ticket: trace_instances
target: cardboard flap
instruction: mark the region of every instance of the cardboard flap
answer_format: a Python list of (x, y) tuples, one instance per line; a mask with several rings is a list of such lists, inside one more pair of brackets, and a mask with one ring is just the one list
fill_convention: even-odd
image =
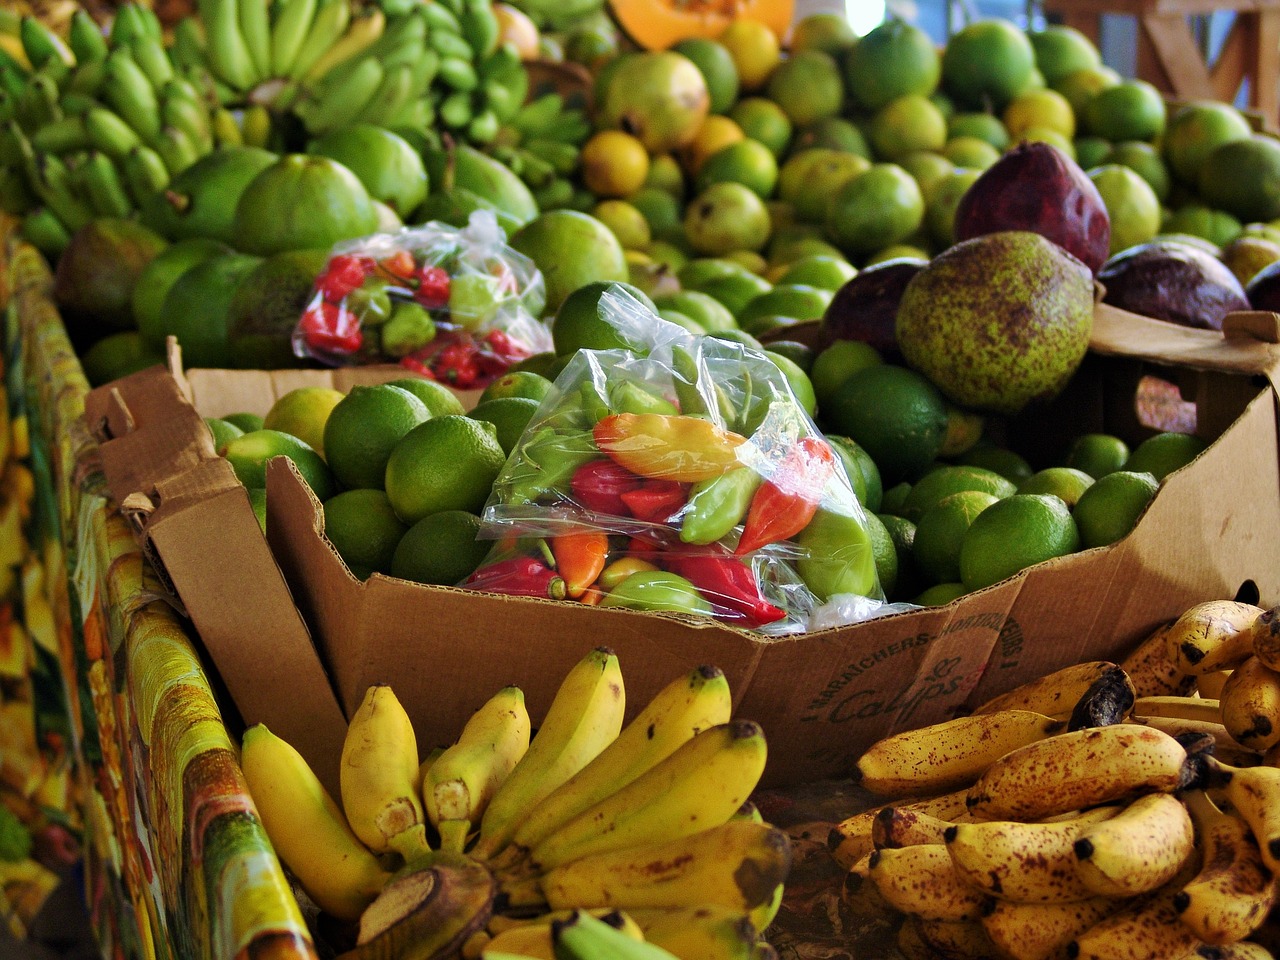
[(1220, 331), (1191, 328), (1131, 313), (1106, 304), (1097, 304), (1089, 348), (1099, 354), (1126, 356), (1166, 365), (1247, 375), (1264, 374), (1275, 380), (1280, 363), (1280, 346), (1240, 334), (1260, 326), (1252, 312), (1230, 322), (1234, 334), (1226, 337)]

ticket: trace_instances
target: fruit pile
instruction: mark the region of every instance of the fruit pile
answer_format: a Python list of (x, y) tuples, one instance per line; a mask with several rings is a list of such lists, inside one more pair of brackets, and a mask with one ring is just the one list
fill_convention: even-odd
[(245, 731), (240, 761), (270, 842), (303, 890), (338, 926), (333, 936), (349, 957), (419, 956), (679, 958), (774, 955), (759, 936), (777, 911), (791, 856), (787, 834), (765, 823), (748, 799), (765, 766), (765, 739), (757, 723), (730, 717), (731, 697), (723, 672), (700, 666), (666, 686), (624, 727), (625, 692), (618, 658), (605, 648), (596, 648), (569, 670), (533, 737), (522, 690), (514, 685), (500, 690), (473, 714), (454, 743), (420, 755), (413, 728), (390, 686), (371, 686), (351, 720), (342, 751), (339, 806), (294, 749), (260, 724)]
[(905, 917), (900, 940), (908, 956), (1047, 958), (1269, 956), (1266, 948), (1249, 941), (1265, 923), (1280, 891), (1280, 775), (1273, 752), (1280, 735), (1280, 673), (1276, 673), (1276, 611), (1232, 600), (1197, 604), (1153, 633), (1122, 663), (1084, 663), (1049, 674), (981, 705), (971, 715), (895, 735), (876, 743), (858, 760), (856, 776), (869, 792), (900, 799), (849, 818), (833, 831), (830, 842), (836, 860), (851, 871), (842, 893), (849, 909)]

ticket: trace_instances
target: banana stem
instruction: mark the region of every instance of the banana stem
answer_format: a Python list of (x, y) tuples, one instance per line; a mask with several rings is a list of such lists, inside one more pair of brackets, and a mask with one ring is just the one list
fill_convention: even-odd
[(463, 819), (449, 819), (440, 821), (437, 825), (441, 842), (441, 850), (460, 854), (464, 853), (471, 825), (469, 820)]

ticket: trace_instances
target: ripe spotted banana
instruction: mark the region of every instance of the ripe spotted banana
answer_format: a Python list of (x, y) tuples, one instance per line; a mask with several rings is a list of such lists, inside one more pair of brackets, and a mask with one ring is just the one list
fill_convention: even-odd
[(1251, 656), (1233, 670), (1223, 686), (1221, 698), (1221, 721), (1231, 736), (1244, 746), (1263, 751), (1280, 742), (1280, 673), (1265, 664), (1256, 656)]
[(1074, 843), (1074, 850), (1078, 860), (1077, 873), (1086, 888), (1099, 895), (1126, 896), (1146, 893), (1161, 886), (1173, 877), (1192, 854), (1194, 847), (1194, 828), (1189, 814), (1181, 801), (1171, 794), (1153, 793), (1138, 797), (1116, 815), (1101, 823), (1085, 828)]
[(1209, 765), (1219, 783), (1222, 792), (1233, 811), (1248, 824), (1259, 847), (1263, 859), (1273, 874), (1280, 874), (1280, 768), (1268, 766), (1238, 768), (1229, 766), (1209, 757)]
[(1065, 960), (1067, 946), (1072, 940), (1102, 920), (1124, 908), (1129, 901), (1112, 897), (1094, 897), (1089, 899), (1065, 903), (1019, 903), (1003, 900), (989, 900), (983, 907), (980, 922), (996, 950), (996, 955), (1014, 960)]
[(1119, 665), (1133, 682), (1137, 696), (1174, 695), (1186, 695), (1195, 686), (1195, 678), (1181, 670), (1175, 660), (1170, 656), (1167, 636), (1175, 621), (1170, 621), (1156, 627)]
[(680, 957), (701, 957), (707, 960), (752, 960), (761, 941), (760, 933), (747, 916), (732, 909), (700, 904), (663, 910), (628, 909), (627, 913), (637, 924), (646, 940)]
[(1280, 670), (1280, 605), (1266, 610), (1256, 618), (1251, 628), (1252, 645), (1254, 654), (1266, 665), (1275, 670)]
[(1074, 960), (1185, 960), (1201, 943), (1192, 931), (1179, 921), (1172, 902), (1178, 884), (1174, 883), (1149, 896), (1137, 898), (1120, 911), (1102, 920), (1080, 934), (1068, 944), (1067, 955)]
[(553, 921), (551, 925), (552, 944), (557, 960), (601, 960), (608, 957), (617, 960), (675, 960), (672, 954), (658, 946), (635, 938), (628, 933), (618, 929), (582, 910), (575, 910), (569, 919)]
[(1177, 740), (1155, 729), (1128, 723), (1064, 733), (1026, 746), (1005, 755), (990, 766), (970, 788), (967, 801), (971, 814), (980, 819), (1036, 820), (1117, 800), (1143, 792), (1171, 792), (1185, 785), (1191, 774), (1187, 766), (1187, 752)]
[(1170, 696), (1141, 697), (1136, 699), (1133, 706), (1133, 716), (1141, 718), (1154, 717), (1212, 722), (1221, 722), (1219, 700), (1190, 696)]
[[(832, 828), (827, 839), (827, 846), (837, 864), (843, 869), (848, 869), (874, 849), (873, 831), (876, 818), (886, 806), (873, 808), (845, 819)], [(968, 818), (967, 797), (967, 787), (932, 797), (905, 799), (890, 805), (901, 811), (917, 812), (943, 820), (954, 821), (960, 818)]]
[(971, 783), (996, 760), (1013, 750), (1057, 734), (1065, 729), (1066, 723), (1033, 711), (1005, 710), (993, 713), (961, 717), (889, 736), (873, 744), (857, 761), (855, 776), (864, 788), (879, 795), (894, 796), (948, 791)]
[(1230, 735), (1223, 723), (1204, 720), (1196, 720), (1168, 717), (1141, 717), (1133, 716), (1125, 723), (1151, 728), (1175, 737), (1193, 752), (1202, 752), (1207, 743), (1215, 756), (1224, 762), (1236, 765), (1251, 765), (1257, 762), (1258, 753), (1237, 743)]
[(899, 912), (933, 920), (969, 920), (978, 918), (985, 895), (961, 876), (955, 867), (945, 846), (940, 843), (896, 848), (885, 848), (872, 853), (868, 861), (868, 875), (886, 902)]
[(917, 916), (907, 917), (907, 923), (914, 927), (919, 939), (931, 952), (930, 956), (946, 958), (950, 960), (983, 960), (993, 955), (993, 944), (978, 919), (970, 919), (954, 921), (928, 920)]
[(944, 836), (953, 823), (920, 811), (901, 807), (889, 806), (883, 808), (876, 814), (871, 831), (871, 840), (875, 848), (898, 847), (926, 843), (936, 844), (944, 842)]
[(1069, 666), (1028, 682), (973, 709), (975, 714), (985, 714), (1007, 709), (1031, 710), (1045, 715), (1061, 718), (1069, 717), (1078, 702), (1097, 680), (1111, 671), (1118, 669), (1117, 665), (1108, 661), (1091, 661)]
[(1253, 652), (1253, 623), (1264, 610), (1252, 604), (1225, 600), (1213, 600), (1194, 605), (1177, 618), (1166, 636), (1169, 656), (1183, 673), (1197, 675), (1232, 667)]

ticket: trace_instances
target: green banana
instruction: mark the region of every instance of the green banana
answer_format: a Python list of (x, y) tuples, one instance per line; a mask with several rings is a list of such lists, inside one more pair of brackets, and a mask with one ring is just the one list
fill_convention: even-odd
[(406, 58), (405, 48), (420, 50), (427, 37), (427, 24), (425, 18), (415, 12), (388, 20), (382, 34), (367, 48), (366, 53), (378, 57), (386, 68)]
[(272, 68), (271, 53), (270, 20), (268, 6), (270, 0), (238, 0), (238, 20), (240, 32), (244, 39), (253, 68), (255, 83), (270, 77)]
[(70, 233), (55, 213), (45, 205), (28, 211), (21, 221), (20, 232), (23, 237), (50, 260), (56, 259), (70, 243)]
[(237, 0), (199, 0), (199, 11), (206, 27), (206, 58), (213, 73), (235, 90), (247, 90), (254, 85), (256, 77), (254, 66), (239, 21)]
[(0, 209), (16, 216), (21, 216), (29, 212), (37, 201), (29, 187), (23, 174), (18, 169), (6, 166), (0, 166)]
[(496, 136), (500, 125), (499, 120), (492, 110), (484, 109), (475, 114), (467, 126), (467, 137), (470, 142), (478, 144), (487, 144), (492, 142)]
[(497, 49), (501, 32), (501, 27), (489, 3), (469, 5), (460, 18), (462, 33), (477, 60), (488, 57)]
[(413, 77), (412, 86), (415, 98), (427, 96), (428, 90), (438, 71), (439, 65), (439, 57), (432, 50), (424, 49), (412, 65)]
[(386, 69), (381, 83), (359, 117), (360, 122), (386, 127), (390, 117), (394, 116), (409, 100), (414, 93), (413, 86), (413, 67), (408, 64), (400, 64)]
[(463, 60), (470, 63), (474, 55), (469, 44), (460, 35), (443, 31), (432, 31), (428, 37), (428, 45), (443, 57), (451, 57)]
[(155, 89), (147, 76), (134, 60), (128, 48), (115, 48), (107, 59), (103, 93), (108, 105), (146, 141), (150, 142), (160, 133), (159, 105)]
[(466, 91), (458, 91), (448, 95), (438, 106), (438, 116), (444, 125), (455, 130), (464, 128), (471, 120), (473, 113), (470, 93)]
[(139, 145), (129, 152), (120, 163), (127, 188), (135, 203), (140, 206), (147, 202), (155, 193), (165, 188), (169, 184), (170, 176), (162, 158), (155, 150), (144, 145)]
[(151, 31), (143, 16), (143, 8), (140, 3), (129, 2), (118, 7), (115, 12), (109, 33), (109, 47), (126, 47), (135, 39), (148, 35)]
[(338, 66), (360, 58), (381, 35), (385, 28), (386, 18), (377, 7), (353, 19), (344, 33), (325, 50), (305, 74), (305, 81), (316, 84)]
[(565, 107), (562, 95), (555, 93), (547, 93), (540, 96), (522, 106), (511, 119), (511, 125), (521, 136), (526, 138), (540, 135), (563, 111)]
[(350, 6), (346, 0), (319, 0), (319, 5), (287, 75), (293, 79), (300, 79), (306, 76), (319, 59), (344, 33), (350, 21)]
[(590, 122), (581, 111), (571, 111), (565, 112), (543, 128), (539, 133), (537, 138), (554, 140), (571, 144), (582, 144), (590, 135), (592, 130)]
[(173, 64), (178, 70), (183, 71), (206, 68), (206, 42), (202, 24), (197, 18), (187, 17), (178, 21), (173, 30), (173, 40), (169, 51)]
[(255, 104), (246, 108), (243, 112), (240, 124), (241, 137), (245, 145), (262, 148), (267, 148), (272, 134), (272, 126), (270, 112), (266, 107), (260, 104)]
[(14, 169), (20, 172), (27, 162), (28, 157), (33, 155), (33, 148), (14, 120), (4, 120), (0, 125), (0, 166)]
[(60, 101), (64, 117), (82, 117), (90, 108), (102, 106), (99, 102), (91, 96), (76, 92), (65, 92)]
[(43, 126), (61, 119), (62, 113), (56, 84), (46, 73), (38, 72), (31, 77), (15, 105), (18, 119), (26, 131), (33, 132)]
[[(17, 99), (27, 82), (27, 72), (16, 65), (0, 62), (0, 92), (5, 93), (8, 97)], [(0, 57), (4, 56), (0, 52)]]
[(217, 147), (243, 144), (243, 135), (240, 127), (230, 110), (220, 106), (213, 111), (211, 119), (211, 124), (214, 142)]
[(278, 77), (289, 76), (316, 13), (317, 0), (285, 0), (271, 26), (270, 47), (270, 57), (271, 75)]
[(434, 127), (436, 120), (435, 106), (429, 99), (419, 98), (409, 102), (394, 116), (388, 119), (388, 128), (397, 133), (415, 133), (420, 136), (426, 134), (434, 136)]
[(73, 233), (95, 218), (95, 211), (80, 195), (73, 182), (68, 168), (58, 157), (51, 155), (40, 155), (36, 158), (37, 174), (34, 184), (36, 193), (46, 207), (52, 210), (67, 230)]
[(68, 80), (64, 93), (69, 92), (85, 94), (91, 96), (96, 96), (100, 90), (106, 77), (106, 64), (104, 60), (89, 61), (79, 65)]
[(166, 88), (166, 94), (163, 98), (161, 106), (161, 118), (163, 125), (179, 128), (198, 145), (202, 153), (211, 150), (213, 145), (213, 136), (206, 111), (196, 102), (189, 99), (184, 95)]
[(57, 60), (67, 69), (75, 66), (75, 55), (63, 39), (36, 17), (30, 15), (22, 17), (19, 35), (28, 60), (36, 71)]
[(120, 158), (142, 142), (138, 134), (131, 126), (110, 110), (104, 107), (96, 107), (88, 110), (84, 115), (84, 121), (90, 145), (116, 159)]
[(580, 161), (580, 152), (577, 147), (559, 141), (535, 138), (521, 144), (522, 149), (538, 157), (551, 165), (557, 173), (563, 176), (569, 176), (577, 169)]
[(675, 955), (654, 944), (636, 939), (582, 910), (574, 910), (567, 920), (554, 920), (551, 925), (552, 942), (556, 960), (600, 960), (607, 957), (611, 960), (676, 960)]
[(72, 15), (68, 37), (71, 50), (78, 66), (93, 62), (99, 62), (105, 59), (109, 50), (106, 39), (97, 23), (89, 13), (82, 9), (77, 9)]
[(449, 88), (454, 91), (470, 92), (478, 87), (479, 81), (475, 68), (469, 60), (450, 56), (443, 56), (440, 62), (438, 73), (440, 80)]
[(170, 126), (163, 129), (155, 142), (155, 150), (161, 157), (171, 176), (175, 176), (198, 160), (202, 154), (198, 146), (182, 129)]
[(351, 72), (340, 89), (332, 90), (326, 97), (299, 106), (298, 111), (313, 136), (353, 124), (366, 108), (383, 80), (384, 72), (381, 64), (375, 59), (361, 58), (359, 66)]
[(503, 160), (530, 188), (535, 190), (543, 188), (551, 184), (558, 176), (556, 169), (540, 157), (521, 148), (516, 148), (510, 161)]
[(134, 40), (128, 47), (134, 60), (148, 79), (155, 90), (159, 89), (174, 76), (173, 66), (161, 43), (148, 35)]
[(569, 205), (573, 199), (574, 189), (571, 182), (563, 178), (557, 178), (541, 188), (532, 192), (540, 210), (560, 209)]
[(83, 160), (79, 172), (79, 179), (95, 212), (103, 217), (126, 218), (134, 211), (135, 205), (127, 192), (121, 175), (112, 159), (105, 154), (97, 151), (90, 151)]
[(82, 116), (73, 115), (45, 125), (36, 130), (31, 136), (31, 144), (37, 150), (43, 153), (64, 154), (74, 151), (86, 149), (89, 145), (89, 136)]
[(461, 24), (457, 16), (447, 7), (442, 3), (428, 3), (421, 6), (421, 14), (425, 20), (431, 34), (435, 36), (436, 32), (450, 33), (456, 36), (461, 36), (462, 30)]

